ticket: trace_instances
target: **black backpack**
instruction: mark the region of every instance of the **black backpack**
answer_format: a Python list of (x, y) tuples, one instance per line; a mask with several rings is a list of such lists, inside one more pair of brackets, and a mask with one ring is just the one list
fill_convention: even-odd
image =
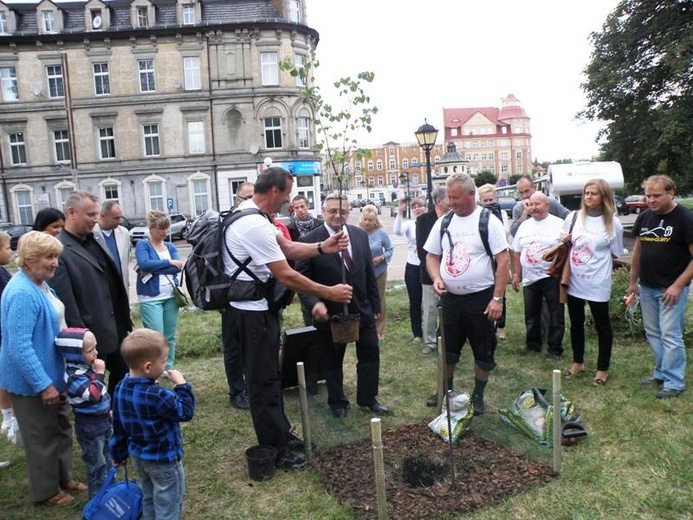
[[(254, 301), (267, 298), (270, 311), (275, 312), (287, 306), (293, 299), (294, 293), (278, 283), (271, 275), (267, 282), (263, 282), (247, 268), (252, 260), (249, 256), (243, 263), (235, 258), (228, 249), (224, 237), (226, 230), (233, 222), (247, 215), (256, 214), (268, 216), (255, 208), (248, 208), (216, 216), (216, 220), (207, 217), (205, 234), (199, 233), (199, 237), (185, 265), (186, 286), (195, 306), (204, 310), (218, 310), (225, 309), (230, 301)], [(230, 258), (239, 267), (231, 277), (225, 273), (222, 252), (224, 247)], [(240, 281), (236, 279), (242, 270), (254, 280), (248, 281)]]
[[(495, 258), (490, 248), (488, 233), (488, 223), (491, 214), (495, 215), (502, 223), (502, 216), (500, 207), (498, 203), (493, 203), (486, 206), (482, 207), (479, 223), (479, 233), (485, 250), (487, 254), (491, 259), (493, 272), (495, 273), (497, 265)], [(441, 243), (444, 236), (446, 236), (452, 249), (454, 245), (448, 228), (454, 212), (450, 211), (445, 214), (441, 223)], [(450, 262), (452, 257), (450, 254)]]

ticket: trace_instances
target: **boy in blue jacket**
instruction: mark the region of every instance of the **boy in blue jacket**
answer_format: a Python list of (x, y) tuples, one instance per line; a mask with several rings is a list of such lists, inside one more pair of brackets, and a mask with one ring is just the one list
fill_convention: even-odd
[(117, 385), (113, 398), (114, 435), (110, 443), (110, 451), (114, 464), (124, 464), (131, 455), (144, 493), (142, 515), (144, 520), (155, 519), (176, 520), (181, 518), (185, 485), (185, 476), (182, 463), (183, 450), (179, 422), (188, 422), (194, 417), (195, 399), (191, 387), (178, 370), (168, 370), (168, 378), (175, 386), (173, 390), (160, 387), (156, 381), (164, 372), (168, 354), (168, 345), (161, 333), (148, 329), (138, 329), (126, 337), (121, 346), (121, 353), (130, 370), (128, 375)]

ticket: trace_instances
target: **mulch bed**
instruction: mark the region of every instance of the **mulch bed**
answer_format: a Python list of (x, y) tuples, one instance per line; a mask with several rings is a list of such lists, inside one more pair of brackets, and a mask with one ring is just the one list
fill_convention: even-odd
[[(453, 446), (456, 471), (456, 485), (452, 487), (449, 465), (450, 447), (430, 430), (424, 422), (386, 431), (382, 434), (388, 516), (392, 518), (417, 520), (424, 518), (435, 518), (445, 514), (470, 512), (481, 507), (498, 504), (511, 496), (550, 482), (556, 475), (551, 468), (510, 452), (502, 446), (469, 432)], [(370, 438), (356, 442), (319, 451), (313, 463), (319, 474), (321, 483), (328, 493), (347, 506), (352, 507), (358, 518), (378, 518), (372, 444)]]

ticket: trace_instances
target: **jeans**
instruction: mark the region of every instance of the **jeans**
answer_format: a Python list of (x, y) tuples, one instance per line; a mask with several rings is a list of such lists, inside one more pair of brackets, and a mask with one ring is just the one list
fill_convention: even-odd
[(172, 369), (175, 360), (176, 340), (176, 336), (179, 314), (179, 310), (174, 297), (166, 299), (140, 303), (140, 313), (142, 321), (145, 327), (159, 332), (165, 337), (169, 345), (169, 352), (166, 364), (166, 370)]
[(182, 516), (183, 499), (185, 490), (185, 475), (182, 462), (162, 463), (144, 461), (136, 457), (132, 457), (134, 465), (139, 477), (139, 483), (143, 490), (143, 497), (142, 520), (164, 519), (169, 520), (179, 520)]
[(78, 434), (77, 439), (81, 447), (82, 454), (81, 457), (85, 464), (88, 490), (88, 500), (94, 498), (101, 488), (110, 468), (110, 456), (108, 450), (109, 441), (112, 435), (112, 429), (108, 429), (106, 433), (95, 438), (82, 438)]
[(412, 333), (415, 338), (423, 338), (422, 323), (422, 287), (420, 279), (420, 267), (407, 263), (405, 267), (405, 282), (409, 299), (409, 313)]
[(685, 312), (689, 290), (688, 286), (683, 289), (675, 305), (666, 305), (661, 302), (665, 289), (652, 288), (641, 286), (640, 291), (641, 295), (640, 302), (646, 336), (653, 351), (655, 362), (653, 377), (663, 381), (663, 387), (668, 389), (685, 390), (686, 355), (683, 340), (683, 333), (685, 321)]
[(432, 285), (422, 284), (422, 297), (423, 317), (424, 339), (426, 345), (436, 349), (437, 346), (437, 330), (438, 306), (440, 301), (440, 297), (435, 292)]
[(557, 279), (551, 277), (547, 277), (523, 287), (523, 297), (525, 309), (526, 339), (526, 348), (530, 351), (540, 352), (542, 347), (541, 324), (542, 305), (545, 301), (549, 311), (549, 323), (547, 341), (549, 354), (561, 356), (563, 352), (562, 342), (565, 328), (564, 324), (565, 318), (564, 305), (559, 302), (559, 283)]

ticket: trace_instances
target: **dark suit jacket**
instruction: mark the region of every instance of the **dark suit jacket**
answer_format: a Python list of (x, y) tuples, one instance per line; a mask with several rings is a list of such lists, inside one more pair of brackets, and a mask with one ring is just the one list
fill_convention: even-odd
[(438, 218), (436, 211), (434, 210), (419, 216), (416, 220), (416, 237), (417, 253), (421, 262), (420, 266), (421, 274), (421, 283), (425, 285), (432, 285), (432, 280), (429, 275), (426, 268), (426, 260), (427, 252), (423, 249), (431, 230)]
[[(380, 312), (380, 303), (377, 282), (374, 274), (372, 257), (366, 232), (349, 224), (348, 231), (352, 250), (353, 268), (346, 271), (346, 283), (353, 287), (352, 302), (348, 305), (350, 314), (359, 313), (361, 317), (361, 327), (374, 322), (374, 314)], [(342, 257), (337, 254), (328, 254), (314, 257), (310, 259), (297, 261), (296, 266), (297, 271), (315, 282), (325, 285), (332, 286), (342, 282)], [(321, 242), (329, 238), (329, 233), (323, 224), (298, 240), (302, 242), (312, 243)], [(343, 313), (343, 304), (330, 301), (323, 300), (330, 316)], [(306, 295), (300, 295), (301, 302), (310, 310), (321, 300), (317, 297)], [(330, 323), (316, 323), (316, 328), (327, 329)]]
[[(68, 327), (90, 328), (96, 337), (100, 353), (108, 354), (116, 351), (130, 326), (125, 320), (129, 321), (129, 308), (128, 297), (122, 279), (118, 274), (114, 263), (112, 271), (106, 272), (98, 262), (83, 246), (78, 240), (63, 230), (57, 237), (65, 247), (59, 258), (59, 264), (54, 277), (49, 283), (65, 306), (65, 317)], [(116, 273), (117, 278), (112, 285), (117, 288), (116, 294), (111, 294), (106, 276), (110, 273)], [(105, 258), (112, 263), (111, 255), (103, 241), (97, 242), (105, 252)], [(122, 325), (118, 328), (118, 319)]]

